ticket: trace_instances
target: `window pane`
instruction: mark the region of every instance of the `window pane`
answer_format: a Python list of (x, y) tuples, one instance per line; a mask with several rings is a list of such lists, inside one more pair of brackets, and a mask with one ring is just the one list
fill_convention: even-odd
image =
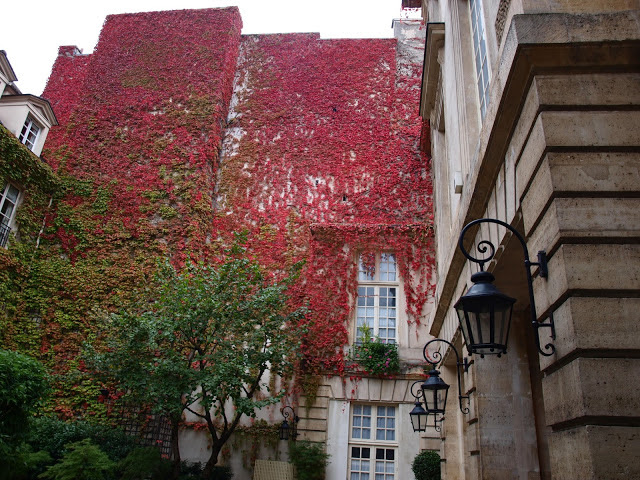
[(351, 423), (351, 436), (355, 439), (370, 439), (371, 435), (370, 431), (371, 413), (370, 406), (355, 405), (353, 411)]
[(396, 270), (395, 255), (388, 253), (382, 253), (380, 260), (380, 281), (396, 281)]
[(488, 65), (485, 58), (482, 71), (483, 83), (483, 91), (487, 90), (489, 74), (488, 73)]
[(13, 185), (9, 185), (8, 187), (7, 194), (7, 198), (13, 202), (15, 204), (17, 201), (19, 193), (19, 190), (15, 187)]
[(479, 99), (482, 119), (486, 111), (486, 104), (488, 101), (488, 91), (489, 77), (488, 66), (486, 56), (486, 43), (483, 14), (482, 13), (482, 5), (480, 0), (471, 0), (470, 5), (470, 11), (471, 27), (473, 32), (474, 56), (474, 61), (476, 73)]
[(375, 276), (375, 255), (368, 253), (359, 255), (358, 276), (358, 281), (373, 281)]
[(10, 201), (5, 201), (2, 205), (2, 207), (0, 211), (2, 215), (8, 219), (9, 219), (13, 210), (13, 205)]
[(377, 409), (376, 436), (376, 440), (386, 441), (391, 440), (395, 440), (395, 407), (389, 407), (379, 406)]

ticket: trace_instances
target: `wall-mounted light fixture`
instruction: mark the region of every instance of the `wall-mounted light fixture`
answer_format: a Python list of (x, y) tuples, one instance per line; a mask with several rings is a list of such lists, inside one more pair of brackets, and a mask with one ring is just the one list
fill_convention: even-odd
[(476, 353), (483, 357), (487, 354), (495, 354), (499, 357), (507, 351), (507, 345), (511, 322), (513, 305), (516, 300), (502, 293), (492, 283), (495, 279), (491, 273), (484, 271), (484, 264), (492, 260), (497, 252), (494, 246), (489, 240), (480, 240), (476, 249), (486, 258), (479, 259), (471, 256), (464, 246), (464, 236), (469, 229), (481, 223), (494, 223), (502, 226), (511, 232), (520, 242), (524, 252), (524, 262), (530, 300), (531, 322), (538, 351), (543, 355), (550, 356), (555, 352), (555, 347), (549, 342), (542, 350), (538, 330), (543, 327), (551, 328), (551, 338), (555, 340), (555, 328), (552, 313), (548, 323), (537, 321), (531, 269), (538, 266), (540, 277), (546, 278), (548, 274), (546, 252), (538, 251), (538, 262), (531, 262), (525, 240), (520, 233), (507, 223), (496, 219), (482, 218), (468, 223), (462, 230), (459, 237), (459, 247), (466, 258), (480, 266), (480, 271), (470, 276), (473, 284), (465, 295), (454, 305), (469, 355)]
[[(452, 349), (456, 356), (456, 370), (457, 374), (459, 407), (463, 414), (469, 414), (469, 408), (463, 406), (463, 399), (469, 400), (469, 396), (462, 396), (461, 378), (460, 369), (468, 370), (467, 358), (461, 361), (457, 349), (448, 341), (441, 339), (433, 339), (426, 344), (423, 350), (423, 356), (426, 362), (431, 365), (431, 369), (428, 373), (428, 377), (421, 384), (420, 381), (414, 383), (411, 388), (411, 393), (416, 398), (415, 407), (410, 413), (413, 431), (425, 431), (428, 424), (428, 416), (433, 415), (434, 425), (437, 432), (441, 430), (440, 424), (444, 418), (449, 387), (440, 377), (440, 372), (436, 369), (443, 360), (443, 356), (439, 350), (429, 353), (427, 347), (436, 342), (446, 343)], [(413, 388), (420, 384), (420, 388), (417, 392)]]
[(281, 410), (284, 419), (279, 429), (279, 436), (280, 440), (291, 440), (295, 441), (298, 435), (297, 430), (297, 423), (299, 422), (299, 418), (291, 406), (284, 406)]

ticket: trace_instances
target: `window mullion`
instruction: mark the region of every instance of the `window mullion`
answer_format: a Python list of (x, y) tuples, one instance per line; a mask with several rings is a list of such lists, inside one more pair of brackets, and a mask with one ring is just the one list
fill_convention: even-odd
[(379, 333), (379, 328), (380, 306), (380, 287), (376, 285), (375, 290), (375, 297), (374, 305), (375, 303), (374, 316), (374, 327), (372, 333), (374, 339)]

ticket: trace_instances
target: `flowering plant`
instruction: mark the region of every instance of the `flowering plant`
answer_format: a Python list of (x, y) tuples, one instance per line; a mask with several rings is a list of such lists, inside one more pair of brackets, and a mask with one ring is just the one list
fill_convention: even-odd
[(366, 373), (372, 375), (392, 375), (400, 372), (400, 365), (397, 344), (393, 343), (383, 343), (379, 337), (371, 338), (371, 328), (367, 326), (358, 327), (362, 337), (361, 343), (357, 343), (354, 347), (351, 356), (351, 360), (357, 363), (360, 368)]

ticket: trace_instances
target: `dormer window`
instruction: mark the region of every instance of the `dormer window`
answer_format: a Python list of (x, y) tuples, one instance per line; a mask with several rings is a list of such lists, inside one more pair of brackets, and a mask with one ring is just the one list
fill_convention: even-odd
[(34, 151), (37, 139), (41, 128), (34, 120), (30, 115), (28, 115), (18, 139), (32, 151)]
[(41, 153), (50, 128), (58, 123), (49, 102), (42, 98), (26, 94), (6, 95), (0, 96), (0, 121), (6, 129), (16, 136), (22, 144), (38, 157)]

